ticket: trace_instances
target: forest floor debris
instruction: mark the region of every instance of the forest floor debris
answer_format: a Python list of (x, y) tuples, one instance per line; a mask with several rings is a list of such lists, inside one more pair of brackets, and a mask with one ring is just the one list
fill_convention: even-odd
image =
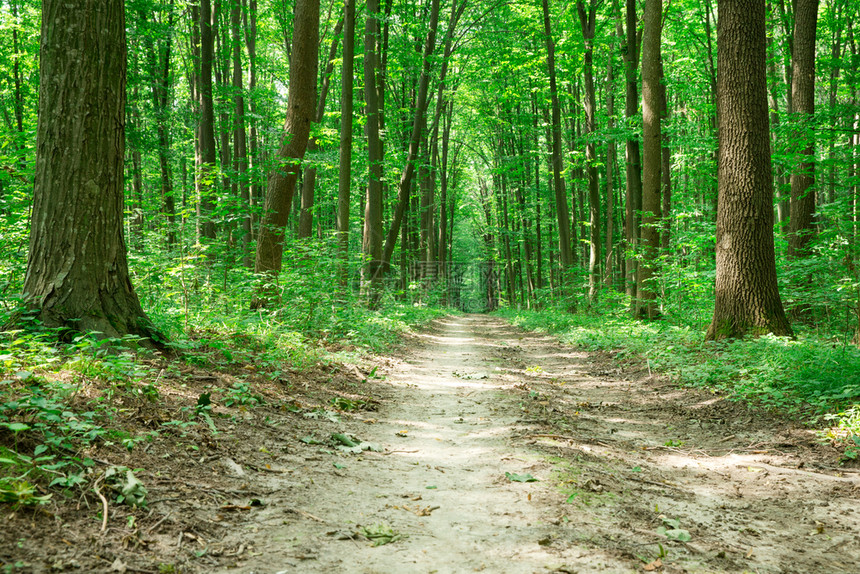
[[(103, 487), (33, 506), (2, 507), (5, 526), (0, 536), (0, 558), (8, 572), (82, 571), (87, 572), (496, 572), (851, 573), (860, 562), (860, 476), (856, 465), (838, 466), (839, 454), (810, 430), (703, 391), (680, 388), (650, 373), (644, 364), (621, 370), (611, 353), (583, 353), (543, 335), (524, 332), (488, 315), (441, 318), (407, 341), (396, 357), (373, 357), (358, 365), (326, 365), (300, 377), (239, 384), (227, 373), (196, 370), (182, 380), (161, 376), (159, 402), (128, 399), (123, 411), (130, 432), (162, 427), (180, 410), (200, 413), (203, 424), (179, 425), (132, 449), (105, 442), (88, 454), (99, 463), (92, 477)], [(123, 483), (109, 491), (103, 474), (111, 467), (130, 485), (129, 472), (140, 484), (131, 495), (146, 498), (143, 507), (116, 503)]]

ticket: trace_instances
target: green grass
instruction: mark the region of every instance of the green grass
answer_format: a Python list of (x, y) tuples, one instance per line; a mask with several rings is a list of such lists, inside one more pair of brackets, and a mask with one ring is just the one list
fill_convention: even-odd
[[(263, 398), (253, 390), (251, 374), (290, 384), (290, 377), (328, 362), (352, 360), (365, 353), (382, 351), (401, 341), (404, 331), (448, 312), (386, 295), (375, 310), (369, 309), (355, 291), (336, 288), (335, 265), (324, 246), (291, 254), (294, 263), (278, 277), (279, 302), (262, 311), (250, 311), (249, 302), (255, 292), (256, 278), (247, 271), (231, 267), (229, 260), (211, 264), (187, 255), (175, 261), (152, 258), (134, 260), (136, 288), (146, 312), (159, 331), (166, 335), (172, 356), (157, 356), (137, 345), (133, 338), (107, 339), (82, 333), (68, 342), (59, 342), (59, 330), (45, 328), (32, 318), (15, 330), (0, 331), (0, 503), (37, 504), (44, 500), (33, 495), (33, 484), (62, 489), (79, 488), (92, 478), (93, 460), (85, 455), (92, 447), (111, 444), (131, 451), (160, 433), (191, 425), (212, 426), (204, 407), (180, 407), (160, 429), (140, 432), (125, 428), (130, 404), (162, 401), (161, 376), (182, 380), (192, 368), (235, 374), (239, 381), (214, 390), (224, 405), (251, 408), (263, 403)], [(5, 324), (16, 308), (0, 305), (0, 325)]]
[(652, 370), (665, 374), (682, 385), (711, 389), (730, 398), (777, 410), (808, 422), (832, 421), (849, 435), (860, 435), (860, 350), (850, 345), (834, 344), (832, 339), (819, 336), (813, 332), (800, 332), (796, 340), (773, 336), (717, 342), (705, 342), (703, 329), (687, 325), (673, 325), (668, 320), (647, 322), (633, 320), (624, 312), (569, 314), (553, 308), (536, 312), (506, 310), (498, 312), (519, 327), (556, 334), (563, 342), (592, 351), (612, 351), (617, 362), (636, 360), (646, 362)]

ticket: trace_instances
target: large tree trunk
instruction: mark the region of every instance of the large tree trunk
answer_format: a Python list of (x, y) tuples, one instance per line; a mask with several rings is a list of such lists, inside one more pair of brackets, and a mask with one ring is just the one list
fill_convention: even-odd
[(551, 27), (548, 0), (542, 0), (544, 30), (547, 49), (547, 62), (550, 86), (551, 108), (551, 157), (553, 176), (552, 182), (555, 193), (556, 210), (559, 232), (559, 244), (560, 262), (562, 269), (562, 276), (567, 272), (573, 261), (573, 257), (570, 234), (570, 215), (565, 190), (564, 182), (561, 175), (562, 168), (561, 117), (556, 78), (554, 44), (551, 33)]
[(768, 112), (765, 67), (765, 0), (718, 0), (718, 115), (719, 119), (718, 206), (716, 248), (716, 298), (714, 315), (705, 337), (710, 340), (761, 334), (792, 335), (792, 331), (784, 312), (777, 286), (773, 232), (773, 191), (772, 168), (769, 150)]
[(815, 192), (813, 185), (815, 180), (814, 171), (814, 138), (810, 125), (813, 120), (814, 109), (815, 61), (815, 43), (819, 0), (797, 0), (796, 5), (793, 44), (793, 71), (791, 87), (793, 105), (794, 119), (799, 125), (793, 136), (798, 145), (803, 147), (797, 166), (791, 174), (790, 229), (788, 255), (794, 257), (804, 255), (814, 232)]
[(123, 230), (123, 166), (125, 147), (125, 106), (126, 50), (124, 2), (120, 0), (43, 0), (40, 67), (41, 78), (35, 185), (27, 270), (24, 285), (25, 300), (45, 326), (99, 332), (105, 336), (118, 337), (130, 334), (146, 337), (157, 336), (144, 313), (130, 281)]
[[(282, 265), (284, 233), (300, 168), (300, 162), (306, 151), (313, 114), (318, 53), (319, 17), (319, 0), (297, 0), (294, 26), (294, 39), (290, 64), (290, 84), (283, 142), (278, 152), (278, 165), (269, 175), (264, 214), (260, 229), (254, 270), (258, 273), (278, 273)], [(255, 304), (263, 304), (259, 299)]]
[(345, 0), (342, 78), (340, 134), (337, 222), (337, 227), (340, 261), (339, 284), (346, 287), (348, 279), (349, 228), (351, 175), (353, 114), (353, 101), (354, 87), (353, 83), (355, 34), (355, 0)]
[(636, 316), (651, 319), (658, 316), (656, 271), (660, 245), (662, 149), (661, 140), (661, 117), (662, 112), (660, 86), (661, 77), (660, 70), (661, 51), (660, 47), (662, 11), (662, 0), (650, 0), (645, 4), (642, 50), (642, 80), (643, 148), (644, 156), (643, 167), (641, 233), (641, 256), (637, 286)]

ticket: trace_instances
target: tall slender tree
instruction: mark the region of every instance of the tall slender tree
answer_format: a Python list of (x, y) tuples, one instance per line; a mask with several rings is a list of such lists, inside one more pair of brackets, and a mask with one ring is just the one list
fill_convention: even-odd
[(584, 75), (586, 126), (585, 130), (586, 144), (586, 170), (588, 182), (589, 212), (590, 235), (589, 240), (589, 297), (592, 301), (596, 296), (600, 281), (599, 273), (600, 255), (600, 202), (596, 146), (593, 135), (596, 130), (596, 93), (594, 83), (593, 48), (596, 24), (597, 1), (590, 0), (587, 11), (582, 0), (578, 0), (577, 7), (582, 32), (585, 43), (584, 66)]
[[(626, 293), (635, 299), (637, 282), (637, 262), (634, 254), (639, 242), (639, 215), (642, 199), (642, 182), (640, 148), (638, 138), (631, 135), (626, 141), (625, 154), (626, 161), (625, 232), (626, 248), (628, 255), (625, 261)], [(637, 30), (636, 0), (626, 0), (624, 61), (625, 65), (625, 116), (630, 130), (638, 111), (637, 73), (639, 57), (639, 38)]]
[(795, 121), (798, 125), (794, 135), (796, 145), (801, 148), (800, 159), (791, 174), (789, 256), (799, 256), (806, 252), (814, 230), (815, 199), (816, 195), (814, 187), (814, 137), (812, 127), (813, 115), (815, 111), (815, 45), (819, 0), (795, 0), (795, 19), (793, 41), (793, 71), (791, 85), (791, 92)]
[(365, 127), (367, 138), (368, 168), (368, 180), (366, 191), (362, 251), (365, 263), (362, 267), (362, 284), (369, 289), (367, 293), (371, 305), (375, 305), (379, 298), (382, 284), (382, 235), (382, 151), (380, 138), (380, 111), (377, 87), (377, 44), (379, 31), (378, 0), (368, 0), (366, 4), (367, 15), (365, 22), (364, 49), (364, 92), (367, 117)]
[(659, 311), (657, 304), (656, 268), (659, 254), (660, 241), (662, 148), (661, 141), (661, 117), (662, 111), (660, 85), (661, 78), (660, 67), (661, 56), (662, 0), (649, 0), (645, 3), (642, 49), (642, 99), (644, 160), (643, 165), (641, 231), (641, 255), (635, 307), (637, 316), (645, 318), (655, 318)]
[(200, 65), (199, 87), (200, 117), (198, 129), (197, 188), (198, 240), (205, 239), (210, 240), (216, 237), (216, 227), (212, 215), (215, 203), (216, 156), (213, 83), (214, 36), (212, 26), (213, 11), (210, 0), (200, 0), (199, 13)]
[(558, 94), (555, 63), (555, 46), (552, 34), (548, 0), (542, 0), (543, 24), (547, 53), (547, 58), (551, 103), (551, 147), (552, 181), (554, 191), (559, 233), (559, 260), (564, 274), (573, 263), (573, 255), (570, 234), (570, 216), (562, 173), (561, 116)]
[(346, 286), (348, 278), (350, 196), (351, 190), (351, 170), (353, 135), (354, 58), (355, 40), (355, 0), (345, 0), (344, 9), (344, 26), (342, 80), (338, 187), (337, 219), (336, 220), (341, 267), (339, 275), (340, 286)]
[[(294, 23), (294, 32), (290, 65), (290, 82), (283, 141), (277, 155), (278, 165), (269, 173), (264, 214), (260, 229), (255, 262), (255, 272), (268, 274), (280, 272), (282, 264), (285, 228), (292, 204), (296, 183), (308, 142), (313, 115), (318, 53), (319, 19), (319, 0), (297, 0)], [(254, 306), (264, 305), (266, 301), (262, 296), (253, 302)]]

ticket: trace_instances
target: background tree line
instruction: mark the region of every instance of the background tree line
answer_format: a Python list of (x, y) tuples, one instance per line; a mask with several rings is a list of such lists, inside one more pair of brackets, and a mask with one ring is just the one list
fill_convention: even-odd
[[(280, 271), (303, 268), (308, 256), (326, 255), (321, 290), (340, 284), (374, 306), (386, 297), (448, 300), (453, 263), (483, 261), (487, 271), (478, 285), (487, 307), (627, 308), (642, 318), (694, 316), (701, 326), (714, 303), (719, 168), (718, 139), (721, 121), (718, 45), (718, 8), (710, 0), (652, 1), (503, 2), (459, 0), (339, 2), (129, 0), (124, 4), (127, 42), (124, 221), (132, 274), (144, 288), (144, 308), (171, 297), (175, 316), (202, 285), (215, 294), (241, 293), (256, 306), (287, 307), (292, 287)], [(771, 149), (774, 228), (749, 241), (753, 259), (772, 234), (777, 276), (753, 269), (741, 293), (775, 280), (791, 321), (836, 333), (855, 332), (860, 321), (857, 272), (858, 140), (856, 5), (846, 0), (765, 2), (766, 57), (763, 71), (769, 117), (763, 126)], [(2, 94), (0, 208), (3, 233), (0, 285), (6, 299), (22, 292), (36, 160), (41, 2), (4, 0), (0, 14), (0, 90)], [(714, 339), (751, 331), (791, 333), (791, 327), (766, 313), (762, 324), (710, 330)]]

